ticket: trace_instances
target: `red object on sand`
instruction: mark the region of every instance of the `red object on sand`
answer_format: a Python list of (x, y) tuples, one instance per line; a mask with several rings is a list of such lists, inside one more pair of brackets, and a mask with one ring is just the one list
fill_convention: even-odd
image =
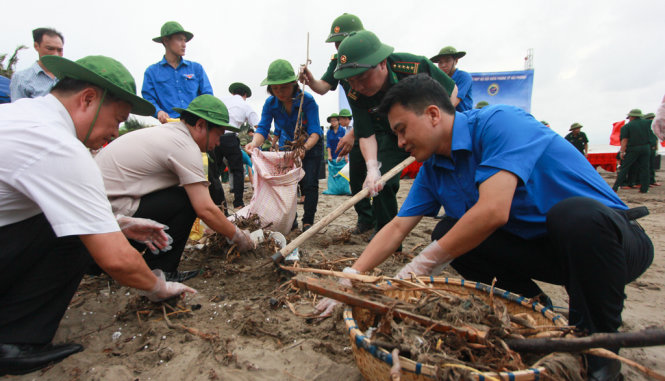
[(401, 178), (409, 177), (413, 179), (416, 177), (422, 164), (422, 163), (415, 161), (401, 171), (400, 179)]
[(617, 168), (617, 161), (616, 157), (617, 153), (615, 152), (613, 153), (589, 153), (587, 156), (588, 161), (596, 168), (599, 166), (607, 171), (612, 172), (616, 172)]

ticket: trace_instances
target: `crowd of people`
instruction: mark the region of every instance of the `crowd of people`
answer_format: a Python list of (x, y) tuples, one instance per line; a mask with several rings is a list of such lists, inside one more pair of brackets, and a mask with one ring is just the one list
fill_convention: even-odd
[[(191, 227), (197, 217), (244, 251), (255, 248), (250, 236), (227, 219), (220, 173), (226, 160), (233, 183), (233, 208), (244, 207), (243, 150), (250, 153), (270, 142), (272, 149), (295, 152), (304, 170), (302, 231), (314, 225), (319, 195), (319, 175), (322, 159), (349, 161), (351, 194), (368, 188), (372, 196), (356, 204), (357, 221), (352, 234), (372, 233), (360, 258), (344, 272), (369, 272), (395, 252), (424, 216), (435, 216), (442, 206), (445, 212), (425, 249), (395, 275), (402, 278), (437, 274), (449, 264), (466, 279), (489, 283), (548, 304), (552, 304), (534, 279), (564, 286), (570, 297), (570, 323), (588, 333), (617, 331), (621, 323), (625, 286), (650, 266), (654, 252), (651, 240), (636, 221), (641, 211), (629, 209), (586, 160), (588, 140), (576, 122), (565, 139), (519, 108), (503, 105), (473, 104), (470, 75), (456, 66), (465, 53), (447, 45), (432, 57), (397, 52), (365, 28), (357, 16), (345, 13), (334, 20), (326, 40), (338, 49), (320, 80), (306, 66), (297, 71), (286, 59), (272, 61), (261, 84), (269, 91), (260, 116), (245, 102), (253, 93), (243, 82), (232, 83), (229, 97), (216, 98), (202, 65), (184, 59), (186, 44), (195, 36), (173, 20), (164, 24), (154, 41), (164, 46), (164, 58), (146, 69), (140, 98), (131, 75), (121, 63), (106, 56), (89, 56), (73, 62), (62, 57), (64, 37), (54, 29), (38, 28), (33, 33), (40, 60), (11, 79), (12, 102), (0, 108), (0, 214), (0, 374), (26, 374), (83, 349), (79, 344), (52, 344), (55, 331), (84, 273), (105, 272), (120, 283), (135, 288), (154, 301), (197, 291), (181, 283), (197, 275), (198, 271), (179, 271), (179, 264)], [(653, 151), (646, 120), (634, 109), (621, 133), (621, 168), (614, 191), (634, 166), (643, 191), (655, 183), (642, 168)], [(299, 88), (300, 81), (320, 95), (341, 86), (351, 106), (327, 117), (330, 127), (324, 139), (315, 97)], [(399, 174), (384, 183), (380, 177), (411, 155), (424, 164), (400, 210), (397, 201)], [(620, 376), (620, 362), (588, 356), (590, 380), (613, 380)], [(131, 113), (156, 117), (162, 125), (118, 136), (118, 127)], [(336, 302), (326, 298), (316, 306), (323, 316), (330, 314)], [(243, 123), (251, 128), (251, 140), (241, 143), (237, 132)], [(212, 159), (205, 174), (202, 151)], [(93, 159), (88, 149), (100, 150)]]

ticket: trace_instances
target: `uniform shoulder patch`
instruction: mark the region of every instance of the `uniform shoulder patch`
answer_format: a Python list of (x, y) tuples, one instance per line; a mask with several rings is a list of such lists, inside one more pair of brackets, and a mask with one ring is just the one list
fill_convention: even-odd
[(331, 60), (336, 60), (337, 58), (337, 54), (336, 53), (331, 56)]
[(408, 74), (417, 74), (420, 63), (418, 62), (395, 61), (391, 64), (391, 68), (393, 72)]

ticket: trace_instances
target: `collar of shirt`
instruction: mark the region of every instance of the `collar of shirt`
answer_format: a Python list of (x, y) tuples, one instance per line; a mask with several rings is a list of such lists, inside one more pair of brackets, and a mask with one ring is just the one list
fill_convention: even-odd
[(451, 153), (451, 157), (449, 158), (435, 153), (432, 165), (449, 170), (455, 170), (455, 161), (458, 151), (472, 151), (472, 144), (471, 137), (468, 125), (468, 117), (462, 113), (456, 112), (454, 118), (452, 130)]
[[(182, 56), (180, 62), (175, 70), (177, 70), (182, 66), (189, 66), (191, 63), (191, 61), (185, 60)], [(162, 59), (159, 63), (162, 66), (170, 66), (169, 62), (166, 59), (164, 55)]]
[(70, 114), (65, 107), (56, 97), (51, 94), (49, 94), (41, 98), (36, 98), (43, 101), (46, 107), (59, 116), (64, 123), (63, 125), (68, 133), (69, 133), (76, 138), (76, 129)]

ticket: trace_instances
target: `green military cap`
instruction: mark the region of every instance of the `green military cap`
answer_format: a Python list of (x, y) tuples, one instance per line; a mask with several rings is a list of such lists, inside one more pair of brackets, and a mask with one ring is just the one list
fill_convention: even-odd
[(352, 118), (352, 114), (351, 114), (350, 110), (346, 109), (341, 109), (339, 113), (339, 117), (343, 117)]
[(439, 53), (431, 58), (429, 59), (433, 62), (437, 62), (441, 57), (449, 55), (455, 58), (460, 58), (466, 55), (466, 52), (462, 51), (457, 51), (454, 47), (450, 46), (446, 46), (439, 51)]
[(277, 59), (271, 63), (269, 67), (267, 76), (261, 83), (262, 86), (267, 85), (273, 85), (289, 83), (297, 80), (297, 76), (296, 76), (293, 68), (289, 62), (283, 59)]
[(344, 38), (348, 36), (350, 32), (364, 30), (361, 20), (356, 16), (348, 13), (344, 13), (344, 14), (338, 17), (334, 20), (332, 24), (330, 33), (328, 37), (325, 42), (329, 43), (332, 42), (341, 42)]
[(348, 37), (343, 40), (338, 49), (338, 64), (334, 73), (334, 78), (338, 80), (355, 76), (360, 74), (377, 65), (389, 56), (394, 50), (394, 48), (382, 43), (375, 34), (367, 30), (350, 33)]
[(632, 117), (640, 117), (640, 119), (643, 115), (641, 110), (639, 109), (632, 109), (627, 115), (627, 116)]
[(547, 121), (543, 120), (540, 121), (543, 125), (548, 126), (549, 126), (549, 123)]
[(205, 94), (197, 97), (188, 105), (187, 109), (178, 108), (174, 107), (173, 110), (180, 113), (187, 112), (202, 118), (207, 121), (216, 125), (226, 127), (227, 130), (238, 132), (240, 129), (229, 124), (229, 113), (227, 108), (222, 101), (210, 94)]
[(182, 33), (186, 38), (186, 42), (190, 41), (193, 37), (192, 33), (184, 30), (182, 26), (177, 22), (173, 21), (169, 21), (164, 24), (161, 28), (160, 36), (152, 39), (154, 42), (161, 43), (163, 37), (167, 37), (175, 34)]
[(332, 113), (331, 115), (327, 117), (327, 122), (331, 123), (330, 122), (330, 120), (333, 118), (339, 118), (339, 115), (336, 113)]
[(570, 126), (569, 131), (573, 131), (572, 130), (580, 128), (580, 130), (583, 126), (579, 123), (576, 122), (574, 123)]
[(478, 109), (480, 109), (489, 105), (490, 104), (486, 101), (480, 101), (476, 104), (475, 108)]
[(88, 56), (74, 62), (62, 57), (53, 55), (48, 55), (41, 58), (41, 61), (47, 69), (54, 74), (57, 78), (62, 79), (66, 77), (86, 82), (105, 89), (116, 97), (131, 104), (132, 107), (131, 112), (135, 114), (147, 116), (154, 114), (155, 108), (151, 103), (136, 95), (136, 88), (134, 79), (128, 70), (119, 62), (112, 58), (104, 56)]
[(237, 82), (235, 82), (230, 85), (228, 89), (231, 94), (244, 94), (248, 97), (251, 97), (252, 93), (251, 90), (248, 86), (243, 83)]
[(653, 113), (648, 113), (643, 116), (644, 119), (653, 119), (655, 118), (655, 114)]

